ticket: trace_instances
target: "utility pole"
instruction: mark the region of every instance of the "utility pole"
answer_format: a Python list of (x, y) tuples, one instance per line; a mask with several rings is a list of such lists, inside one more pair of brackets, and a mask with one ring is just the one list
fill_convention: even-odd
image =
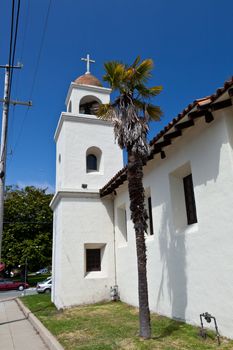
[(7, 146), (7, 139), (8, 123), (9, 105), (11, 104), (15, 105), (18, 104), (30, 106), (33, 104), (29, 101), (30, 102), (10, 101), (10, 91), (11, 87), (10, 85), (11, 69), (17, 69), (22, 68), (22, 65), (11, 66), (9, 65), (0, 65), (0, 68), (5, 68), (5, 73), (4, 94), (4, 98), (0, 100), (0, 102), (3, 102), (2, 123), (1, 139), (0, 156), (0, 264), (1, 262), (2, 245), (3, 225), (4, 203), (5, 180), (6, 176), (6, 168)]

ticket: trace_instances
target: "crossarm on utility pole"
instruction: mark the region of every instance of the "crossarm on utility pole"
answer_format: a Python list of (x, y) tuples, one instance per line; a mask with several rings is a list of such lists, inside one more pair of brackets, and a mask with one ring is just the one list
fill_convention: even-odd
[[(32, 101), (25, 102), (16, 100), (11, 100), (7, 103), (14, 105), (14, 106), (17, 105), (23, 105), (31, 107), (32, 105)], [(0, 99), (0, 102), (7, 102), (7, 101), (3, 100), (5, 99)]]

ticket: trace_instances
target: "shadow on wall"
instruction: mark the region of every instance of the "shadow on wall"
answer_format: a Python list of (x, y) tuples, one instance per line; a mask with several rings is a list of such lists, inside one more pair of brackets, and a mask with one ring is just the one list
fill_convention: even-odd
[(157, 306), (158, 310), (161, 309), (160, 304), (167, 294), (170, 300), (171, 310), (171, 317), (178, 319), (185, 320), (185, 315), (187, 303), (187, 287), (186, 264), (186, 256), (185, 235), (175, 235), (171, 225), (170, 216), (167, 212), (166, 206), (164, 204), (163, 209), (161, 227), (159, 233), (159, 239), (160, 255), (162, 263), (162, 275), (157, 298)]
[[(221, 182), (224, 177), (225, 166), (229, 160), (229, 155), (226, 147), (228, 140), (225, 125), (220, 119), (207, 127), (202, 129), (202, 125), (205, 121), (200, 121), (199, 126), (193, 133), (189, 140), (189, 144), (193, 146), (191, 155), (187, 154), (186, 158), (190, 159), (191, 169), (194, 185), (194, 190), (197, 201), (196, 200), (197, 216), (199, 212), (205, 225), (200, 228), (205, 231), (208, 221), (208, 214), (210, 210), (216, 212), (218, 211), (218, 201), (212, 200), (214, 191), (216, 191), (216, 182)], [(158, 311), (162, 311), (167, 303), (167, 297), (170, 301), (171, 317), (185, 320), (188, 297), (187, 284), (187, 261), (186, 236), (184, 233), (176, 234), (173, 222), (171, 206), (176, 203), (165, 202), (164, 198), (157, 198), (157, 207), (162, 206), (162, 217), (159, 230), (159, 243), (160, 255), (162, 266), (162, 274), (157, 299), (157, 307)], [(206, 246), (200, 245), (198, 254), (201, 256), (206, 253)], [(205, 281), (201, 281), (198, 287), (201, 294), (205, 285)], [(209, 198), (208, 207), (203, 205), (208, 197)], [(193, 240), (198, 239), (193, 234), (189, 239)], [(210, 257), (213, 253), (209, 244)], [(218, 191), (215, 195), (222, 196)], [(192, 280), (192, 274), (188, 277)], [(166, 307), (166, 313), (170, 312)], [(196, 262), (191, 262), (192, 266)], [(198, 136), (198, 142), (195, 141)], [(176, 170), (174, 166), (172, 171)], [(167, 197), (170, 198), (170, 192)]]

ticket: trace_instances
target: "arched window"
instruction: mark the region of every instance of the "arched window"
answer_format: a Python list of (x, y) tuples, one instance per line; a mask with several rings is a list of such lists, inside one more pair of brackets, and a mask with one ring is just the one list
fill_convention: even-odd
[(88, 172), (92, 171), (96, 171), (98, 170), (97, 167), (97, 157), (93, 154), (89, 154), (86, 159), (87, 163), (86, 165), (87, 169)]
[(98, 107), (100, 103), (100, 102), (96, 97), (92, 96), (86, 96), (82, 98), (80, 102), (80, 106), (79, 110), (81, 114), (96, 115), (97, 111), (98, 111)]
[(96, 172), (101, 173), (103, 169), (102, 152), (98, 147), (93, 146), (89, 148), (88, 148), (86, 152), (86, 171), (87, 173)]

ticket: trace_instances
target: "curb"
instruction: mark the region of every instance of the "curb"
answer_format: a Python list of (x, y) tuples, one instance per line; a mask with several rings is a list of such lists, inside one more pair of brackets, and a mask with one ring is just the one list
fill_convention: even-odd
[(16, 299), (16, 297), (8, 297), (0, 299), (0, 303), (3, 302), (11, 301)]
[(64, 349), (58, 341), (39, 320), (22, 302), (22, 301), (17, 298), (15, 299), (19, 307), (24, 314), (25, 316), (30, 322), (34, 328), (38, 333), (48, 348), (50, 350), (64, 350)]

